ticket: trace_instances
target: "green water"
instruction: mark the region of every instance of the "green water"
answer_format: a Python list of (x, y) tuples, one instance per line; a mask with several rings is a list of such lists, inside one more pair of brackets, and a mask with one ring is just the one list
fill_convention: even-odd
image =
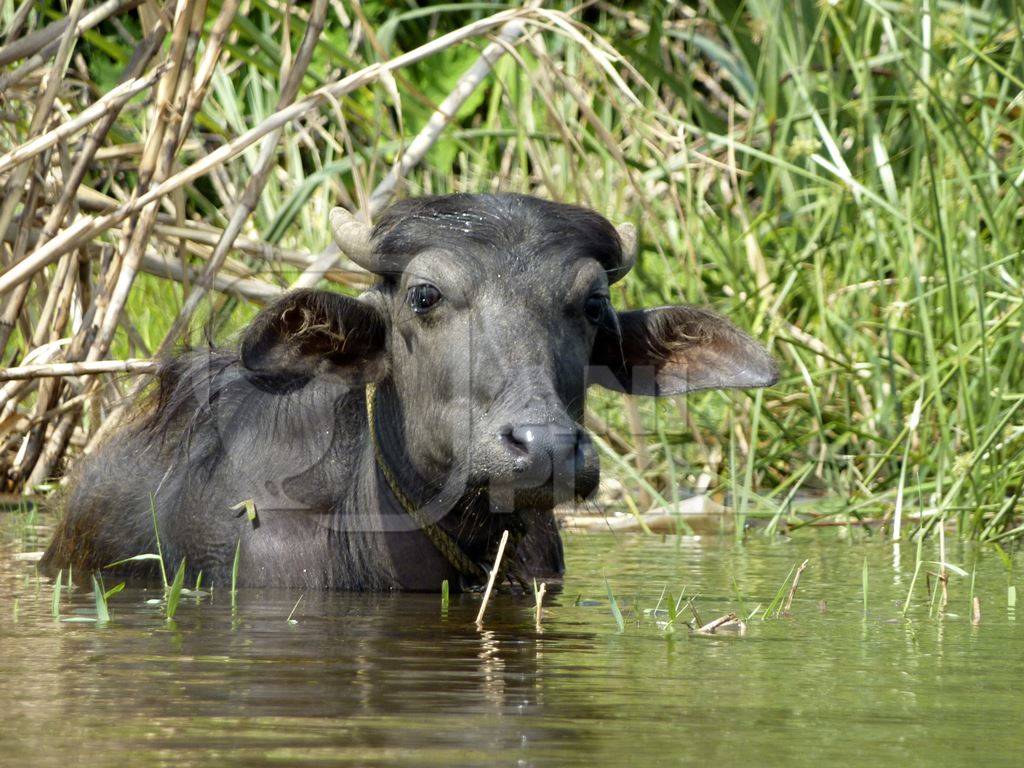
[[(454, 596), (446, 614), (434, 595), (305, 594), (290, 623), (286, 622), (299, 593), (255, 590), (240, 593), (234, 617), (227, 591), (182, 601), (175, 624), (165, 623), (152, 591), (127, 590), (110, 599), (112, 622), (104, 627), (51, 617), (52, 586), (14, 553), (40, 546), (28, 535), (8, 533), (0, 558), (0, 761), (6, 765), (251, 765), (290, 762), (320, 765), (708, 765), (1020, 765), (1024, 743), (1024, 630), (1007, 601), (1008, 569), (992, 550), (948, 544), (947, 560), (972, 572), (983, 615), (977, 626), (969, 619), (970, 577), (951, 575), (946, 612), (929, 603), (924, 564), (905, 618), (902, 605), (914, 571), (915, 549), (905, 544), (897, 565), (892, 546), (873, 539), (851, 542), (837, 529), (771, 542), (755, 534), (742, 546), (729, 537), (694, 539), (599, 535), (567, 535), (568, 574), (562, 593), (549, 597), (540, 632), (534, 626), (532, 599), (497, 596), (480, 631), (474, 624), (480, 596)], [(682, 626), (669, 638), (644, 608), (655, 608), (664, 588), (694, 596), (702, 620), (768, 605), (795, 564), (809, 559), (788, 617), (750, 620), (745, 635), (696, 636)], [(92, 592), (78, 591), (62, 600), (61, 618), (95, 617)], [(606, 576), (626, 617), (621, 634), (608, 605)], [(864, 615), (862, 576), (865, 555), (869, 570), (868, 609)], [(938, 560), (937, 543), (928, 542), (923, 559)]]

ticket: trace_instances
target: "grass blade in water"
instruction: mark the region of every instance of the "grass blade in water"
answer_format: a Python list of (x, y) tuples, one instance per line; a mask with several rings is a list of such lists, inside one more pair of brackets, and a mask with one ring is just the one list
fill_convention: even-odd
[(105, 601), (109, 601), (109, 599), (124, 590), (126, 586), (126, 582), (121, 582), (110, 589), (104, 592), (104, 597)]
[(106, 623), (110, 621), (110, 616), (104, 591), (100, 583), (94, 575), (92, 579), (97, 617), (97, 623)]
[(232, 610), (235, 610), (237, 606), (237, 584), (240, 555), (240, 538), (237, 543), (231, 571), (231, 604)]
[(606, 585), (610, 608), (617, 625), (619, 634), (625, 632), (625, 623), (624, 618), (612, 591), (610, 584), (606, 578)]
[(166, 619), (173, 620), (179, 604), (184, 581), (186, 560), (183, 558), (179, 566), (175, 575), (174, 580), (170, 587), (167, 595), (166, 614)]
[(53, 592), (51, 604), (51, 613), (54, 618), (59, 618), (60, 612), (60, 604), (62, 589), (62, 582), (63, 570), (60, 570), (53, 586)]
[(298, 607), (304, 595), (302, 592), (297, 600), (293, 606), (286, 620), (287, 624), (293, 625), (298, 624), (297, 620), (293, 619), (294, 614)]
[(155, 503), (155, 497), (151, 492), (150, 499), (151, 514), (160, 569), (162, 580), (165, 590), (168, 588), (168, 583), (165, 563), (164, 563), (157, 519), (157, 513)]

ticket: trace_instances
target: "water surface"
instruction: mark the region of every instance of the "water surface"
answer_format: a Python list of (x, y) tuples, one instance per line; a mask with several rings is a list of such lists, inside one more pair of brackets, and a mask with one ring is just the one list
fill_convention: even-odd
[[(63, 597), (59, 620), (51, 615), (52, 582), (36, 577), (33, 564), (15, 558), (19, 551), (38, 549), (45, 529), (26, 528), (8, 515), (0, 566), (0, 763), (11, 765), (250, 765), (284, 763), (320, 765), (571, 765), (688, 764), (819, 766), (825, 761), (848, 765), (1020, 764), (1024, 715), (1024, 632), (1007, 600), (1008, 571), (992, 551), (950, 544), (947, 559), (974, 575), (983, 616), (976, 626), (970, 618), (971, 577), (950, 576), (948, 607), (929, 604), (925, 562), (906, 617), (902, 607), (914, 570), (915, 550), (905, 544), (897, 567), (891, 547), (875, 540), (849, 542), (849, 532), (832, 529), (769, 542), (757, 533), (740, 545), (729, 537), (686, 538), (599, 534), (566, 535), (568, 573), (562, 593), (548, 597), (541, 632), (535, 628), (532, 599), (501, 595), (493, 600), (482, 631), (473, 624), (480, 596), (454, 596), (445, 613), (437, 595), (305, 594), (288, 623), (298, 591), (243, 590), (233, 613), (227, 590), (183, 601), (174, 624), (165, 622), (154, 591), (128, 589), (110, 599), (109, 625), (66, 620), (95, 618), (93, 595), (83, 589)], [(731, 610), (746, 616), (770, 604), (793, 566), (809, 559), (788, 617), (749, 620), (745, 634), (695, 635), (684, 625), (668, 636), (649, 610), (686, 588), (704, 622)], [(621, 633), (609, 607), (606, 579), (626, 617)], [(863, 562), (868, 557), (868, 614), (863, 609)], [(938, 560), (936, 545), (927, 543), (924, 560)]]

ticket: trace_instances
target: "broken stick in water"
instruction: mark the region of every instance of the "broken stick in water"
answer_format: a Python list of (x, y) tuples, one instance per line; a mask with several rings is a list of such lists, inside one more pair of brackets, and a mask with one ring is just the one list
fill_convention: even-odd
[(801, 574), (808, 564), (809, 560), (805, 559), (798, 568), (794, 575), (793, 580), (784, 605), (782, 611), (784, 614), (789, 612), (794, 597), (797, 589)]
[(980, 598), (976, 596), (973, 599), (973, 607), (972, 624), (976, 625), (980, 624), (981, 620), (981, 615)]
[(504, 530), (498, 548), (494, 565), (490, 572), (485, 592), (481, 606), (476, 619), (476, 623), (478, 627), (482, 626), (482, 622), (484, 615), (493, 587), (500, 565), (509, 536), (508, 530)]
[(695, 631), (700, 634), (713, 634), (720, 629), (734, 629), (738, 631), (742, 634), (746, 628), (745, 623), (734, 613), (729, 613), (707, 623)]
[(537, 632), (541, 631), (542, 609), (542, 604), (546, 591), (546, 583), (541, 583), (538, 587), (534, 579), (535, 607), (535, 621)]

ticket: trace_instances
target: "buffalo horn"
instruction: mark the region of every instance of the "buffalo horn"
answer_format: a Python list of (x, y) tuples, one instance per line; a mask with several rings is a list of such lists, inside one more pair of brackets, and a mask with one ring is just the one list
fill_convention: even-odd
[(334, 239), (340, 250), (354, 262), (371, 272), (376, 272), (377, 268), (373, 255), (370, 240), (372, 229), (370, 225), (358, 220), (348, 211), (337, 206), (330, 212), (330, 221)]

